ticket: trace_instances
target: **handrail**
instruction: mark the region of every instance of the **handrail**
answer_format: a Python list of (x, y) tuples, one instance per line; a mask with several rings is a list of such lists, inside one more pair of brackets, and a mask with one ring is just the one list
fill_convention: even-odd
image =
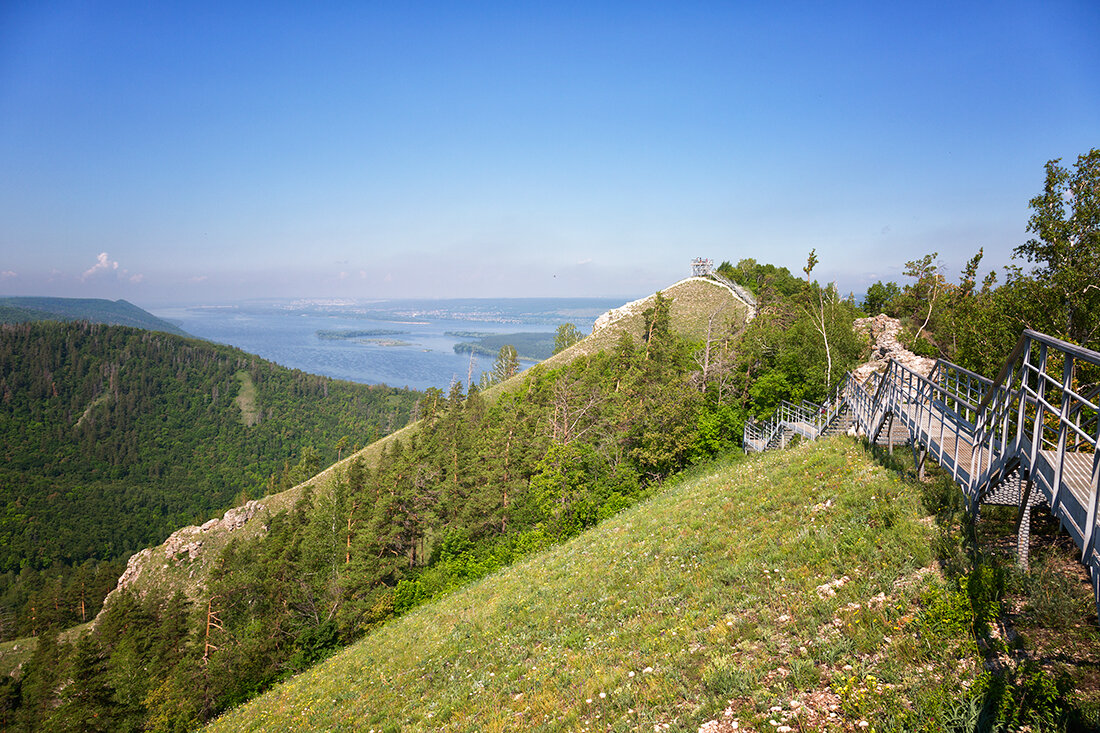
[[(966, 497), (969, 510), (975, 516), (981, 503), (1007, 501), (993, 495), (1014, 476), (1020, 482), (1007, 485), (1021, 508), (1021, 518), (1030, 522), (1029, 506), (1041, 498), (1081, 549), (1081, 561), (1088, 567), (1100, 616), (1100, 423), (1100, 384), (1078, 385), (1081, 364), (1100, 369), (1100, 353), (1028, 329), (1024, 330), (994, 380), (944, 360), (937, 360), (926, 377), (891, 359), (884, 372), (873, 372), (862, 384), (849, 372), (833, 397), (812, 416), (813, 404), (793, 405), (781, 402), (768, 426), (768, 442), (757, 446), (766, 450), (783, 430), (794, 430), (794, 422), (814, 426), (812, 439), (845, 407), (870, 440), (876, 440), (888, 417), (905, 427), (918, 464), (925, 460), (918, 453), (933, 457), (952, 477)], [(1022, 562), (1026, 557), (1026, 542), (1020, 546)], [(1026, 537), (1028, 525), (1021, 525), (1021, 537)]]
[(990, 390), (977, 408), (979, 413), (983, 412), (988, 407), (988, 403), (996, 393), (998, 387), (1002, 386), (1008, 373), (1012, 368), (1015, 362), (1022, 354), (1023, 349), (1028, 340), (1028, 335), (1033, 332), (1026, 328), (1019, 338), (1016, 345), (999, 372), (997, 376), (993, 381), (993, 389)]

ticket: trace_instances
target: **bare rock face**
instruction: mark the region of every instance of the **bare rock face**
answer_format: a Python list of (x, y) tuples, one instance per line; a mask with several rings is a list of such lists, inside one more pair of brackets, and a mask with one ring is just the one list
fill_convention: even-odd
[(892, 358), (903, 366), (923, 376), (927, 376), (935, 364), (934, 360), (919, 356), (908, 350), (899, 342), (897, 337), (901, 329), (901, 322), (897, 319), (881, 314), (873, 317), (856, 319), (852, 326), (857, 332), (868, 336), (872, 344), (872, 353), (869, 361), (853, 370), (853, 375), (861, 382), (866, 382), (873, 372), (884, 372)]
[(132, 585), (140, 574), (141, 569), (144, 565), (153, 555), (153, 548), (146, 548), (131, 556), (128, 560), (127, 566), (123, 573), (120, 577), (118, 583), (117, 588), (126, 588)]
[(154, 562), (158, 550), (163, 552), (164, 562), (179, 561), (185, 553), (188, 560), (195, 560), (200, 557), (204, 544), (203, 535), (216, 530), (232, 532), (241, 528), (253, 517), (262, 506), (259, 502), (252, 500), (241, 506), (228, 510), (221, 519), (212, 519), (199, 526), (190, 526), (182, 528), (171, 534), (160, 548), (146, 548), (131, 556), (128, 561), (126, 569), (120, 577), (116, 590), (122, 590), (135, 586), (144, 569)]

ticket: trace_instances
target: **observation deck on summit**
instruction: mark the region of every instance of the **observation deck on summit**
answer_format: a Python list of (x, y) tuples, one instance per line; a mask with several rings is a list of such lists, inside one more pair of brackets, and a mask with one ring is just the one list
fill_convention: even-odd
[(694, 258), (691, 263), (693, 277), (705, 277), (713, 273), (713, 260), (702, 258)]

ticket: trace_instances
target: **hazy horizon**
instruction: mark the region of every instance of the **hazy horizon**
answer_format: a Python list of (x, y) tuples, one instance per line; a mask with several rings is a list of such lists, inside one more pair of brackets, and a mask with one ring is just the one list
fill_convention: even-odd
[(984, 271), (1010, 263), (1013, 248), (1027, 241), (1028, 200), (1042, 190), (1044, 163), (1057, 157), (1067, 164), (1100, 143), (1100, 4), (1063, 0), (1003, 4), (935, 3), (906, 7), (848, 1), (757, 6), (714, 2), (644, 5), (611, 2), (537, 7), (509, 3), (291, 6), (250, 3), (4, 3), (0, 12), (0, 294), (122, 298), (139, 305), (252, 297), (640, 297), (684, 278), (694, 256), (735, 262), (747, 256), (800, 272), (811, 248), (821, 259), (813, 277), (860, 296), (876, 279), (902, 281), (903, 263), (936, 251), (951, 280), (981, 247)]

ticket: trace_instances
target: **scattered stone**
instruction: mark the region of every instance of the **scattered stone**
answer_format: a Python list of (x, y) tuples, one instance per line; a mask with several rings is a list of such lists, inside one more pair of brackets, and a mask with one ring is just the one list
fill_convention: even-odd
[(881, 314), (873, 317), (857, 319), (853, 322), (853, 327), (857, 332), (869, 337), (872, 342), (872, 353), (869, 361), (853, 370), (853, 376), (862, 383), (867, 381), (874, 372), (885, 372), (891, 358), (903, 366), (923, 376), (927, 376), (935, 365), (935, 360), (919, 356), (908, 350), (898, 341), (897, 336), (901, 329), (900, 320)]
[(841, 578), (833, 580), (827, 583), (817, 586), (816, 591), (821, 598), (828, 598), (836, 595), (836, 590), (850, 581), (849, 577), (846, 575)]

